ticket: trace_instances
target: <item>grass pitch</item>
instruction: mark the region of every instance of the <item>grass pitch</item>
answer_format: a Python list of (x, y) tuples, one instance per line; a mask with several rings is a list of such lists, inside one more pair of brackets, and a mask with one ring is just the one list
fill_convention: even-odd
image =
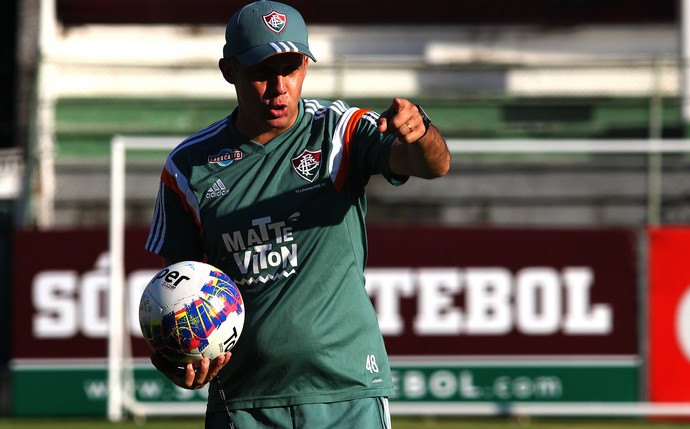
[[(447, 418), (443, 417), (433, 418), (399, 418), (393, 418), (393, 429), (543, 429), (667, 429), (690, 428), (690, 421), (652, 421), (641, 419), (629, 420), (551, 419), (547, 420), (522, 418)], [(78, 419), (0, 419), (0, 429), (161, 429), (203, 429), (203, 418), (187, 419), (164, 419), (152, 418), (142, 422), (129, 421), (120, 423), (111, 423), (106, 420)]]

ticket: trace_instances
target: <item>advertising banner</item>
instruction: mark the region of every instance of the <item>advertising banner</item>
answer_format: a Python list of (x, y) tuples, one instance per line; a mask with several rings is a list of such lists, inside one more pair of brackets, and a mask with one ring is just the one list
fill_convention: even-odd
[[(638, 331), (636, 233), (627, 229), (472, 229), (371, 226), (369, 233), (370, 254), (366, 272), (367, 290), (376, 309), (390, 355), (397, 393), (391, 400), (400, 404), (428, 403), (529, 402), (615, 402), (638, 401), (640, 364)], [(104, 415), (108, 390), (106, 374), (108, 319), (108, 231), (60, 231), (52, 232), (17, 232), (13, 296), (13, 408), (16, 415)], [(141, 401), (203, 402), (203, 391), (191, 394), (170, 384), (152, 368), (136, 321), (140, 293), (162, 264), (161, 259), (142, 250), (147, 231), (133, 228), (125, 233), (127, 315), (135, 367), (135, 391)], [(68, 397), (59, 392), (70, 391), (69, 400), (37, 404), (32, 398), (39, 379), (44, 389), (56, 389), (49, 397)]]
[(649, 230), (649, 288), (648, 292), (649, 312), (649, 400), (656, 402), (690, 402), (690, 360), (690, 228), (665, 228)]

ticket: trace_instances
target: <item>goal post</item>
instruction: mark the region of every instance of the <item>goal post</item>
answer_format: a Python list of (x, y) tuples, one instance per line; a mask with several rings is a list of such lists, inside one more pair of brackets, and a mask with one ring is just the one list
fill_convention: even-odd
[[(139, 417), (162, 415), (203, 415), (206, 404), (171, 402), (146, 403), (137, 400), (134, 388), (134, 367), (129, 333), (127, 329), (128, 313), (125, 297), (125, 271), (124, 260), (126, 216), (126, 154), (130, 151), (170, 151), (185, 138), (174, 136), (150, 137), (118, 135), (111, 140), (110, 180), (109, 247), (110, 252), (109, 325), (107, 367), (109, 391), (107, 407), (107, 415), (110, 421), (121, 421), (127, 413)], [(451, 404), (431, 403), (399, 404), (391, 401), (392, 415), (474, 415), (481, 416), (504, 415), (583, 416), (612, 416), (623, 417), (646, 416), (690, 416), (690, 403), (655, 403), (647, 402), (613, 403), (497, 403), (491, 402)], [(503, 153), (528, 154), (566, 154), (571, 153), (630, 154), (657, 155), (665, 153), (690, 153), (690, 140), (474, 140), (452, 139), (447, 142), (452, 154), (499, 154)], [(659, 171), (648, 171), (650, 175), (662, 173)]]
[(107, 367), (108, 391), (107, 415), (110, 421), (121, 421), (127, 411), (137, 416), (156, 415), (191, 414), (204, 413), (198, 406), (191, 407), (176, 403), (173, 405), (143, 404), (137, 400), (134, 392), (133, 367), (130, 341), (126, 324), (128, 320), (125, 295), (125, 277), (124, 254), (126, 199), (125, 190), (126, 178), (126, 153), (131, 150), (152, 150), (169, 151), (184, 138), (177, 137), (136, 137), (115, 136), (111, 142), (110, 177), (109, 247), (110, 268), (109, 279), (109, 325)]

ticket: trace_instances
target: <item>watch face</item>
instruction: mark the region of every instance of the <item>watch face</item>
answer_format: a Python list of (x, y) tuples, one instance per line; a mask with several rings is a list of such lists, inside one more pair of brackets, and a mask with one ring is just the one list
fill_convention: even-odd
[(417, 105), (418, 110), (422, 118), (424, 126), (426, 126), (425, 127), (427, 131), (431, 123), (431, 121), (429, 117), (424, 110), (420, 105)]

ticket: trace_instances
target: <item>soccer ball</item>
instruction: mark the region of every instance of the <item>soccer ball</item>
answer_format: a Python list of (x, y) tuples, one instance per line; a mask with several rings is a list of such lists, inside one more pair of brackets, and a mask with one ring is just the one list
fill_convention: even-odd
[(140, 301), (139, 312), (139, 322), (145, 340), (149, 347), (174, 363), (181, 364), (198, 361), (205, 357), (212, 359), (232, 349), (241, 335), (245, 317), (243, 300), (239, 290), (232, 280), (224, 273), (212, 265), (195, 261), (183, 261), (168, 266), (156, 274), (145, 288)]

